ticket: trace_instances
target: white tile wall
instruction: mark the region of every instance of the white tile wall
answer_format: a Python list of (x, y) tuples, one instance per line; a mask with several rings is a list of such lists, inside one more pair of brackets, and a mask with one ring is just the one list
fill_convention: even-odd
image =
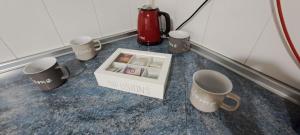
[[(191, 40), (200, 44), (203, 44), (203, 40), (208, 20), (212, 7), (214, 0), (210, 0), (191, 20), (182, 27), (182, 30), (184, 30), (190, 33), (191, 35)], [(186, 1), (184, 0), (178, 0), (176, 14), (176, 19), (177, 17), (175, 28), (176, 28), (187, 19), (192, 15), (192, 13), (206, 0), (201, 0), (197, 1), (191, 0)], [(185, 10), (188, 9), (190, 10)]]
[(100, 37), (100, 30), (96, 17), (95, 9), (93, 8), (92, 1), (90, 0), (43, 0), (48, 10), (50, 15), (54, 22), (65, 44), (68, 44), (70, 40), (76, 37), (84, 35), (90, 36), (96, 38)]
[(120, 1), (116, 0), (29, 0), (25, 1), (11, 0), (0, 0), (0, 19), (1, 17), (0, 26), (0, 35), (5, 42), (11, 49), (15, 55), (19, 58), (50, 50), (68, 45), (68, 42), (73, 38), (83, 35), (87, 35), (96, 38), (132, 30), (136, 29), (138, 8), (147, 2), (143, 0), (124, 0)]
[(261, 37), (258, 41), (256, 46), (255, 47), (246, 64), (251, 67), (266, 74), (278, 79), (291, 85), (297, 88), (300, 88), (300, 73), (299, 69), (300, 69), (292, 59), (284, 45), (283, 40), (281, 40), (280, 34), (277, 29), (274, 20), (272, 19), (269, 23)]
[(264, 0), (216, 0), (214, 2), (212, 12), (210, 16), (206, 34), (205, 33), (204, 43), (207, 47), (224, 55), (240, 62), (244, 63), (252, 48), (271, 15), (270, 1)]
[(40, 0), (28, 0), (24, 1), (16, 0), (0, 0), (0, 19), (1, 17), (0, 26), (0, 35), (2, 38), (13, 51), (17, 57), (22, 57), (41, 52), (57, 48), (62, 47), (62, 43), (43, 5)]
[[(273, 15), (271, 11), (274, 6), (272, 1), (251, 0), (210, 0), (211, 2), (205, 6), (203, 10), (198, 13), (199, 14), (182, 29), (190, 32), (192, 40), (210, 49), (220, 53), (232, 59), (234, 59), (264, 73), (280, 80), (295, 87), (300, 88), (300, 71), (299, 69), (285, 48), (282, 40), (275, 26), (274, 20), (272, 20)], [(300, 27), (299, 10), (300, 0), (291, 0), (289, 1), (282, 1), (285, 16), (291, 36), (299, 52), (300, 52)], [(189, 16), (202, 1), (182, 0), (177, 0), (176, 14), (176, 26), (185, 19), (185, 16)], [(204, 23), (208, 20), (207, 24)], [(249, 56), (248, 62), (246, 61)]]
[(131, 15), (131, 9), (130, 0), (93, 0), (96, 10), (98, 18), (100, 23), (100, 27), (102, 36), (106, 36), (111, 35), (122, 32), (132, 30), (133, 22), (133, 18)]
[(15, 59), (16, 58), (13, 54), (9, 49), (10, 48), (7, 48), (5, 44), (1, 39), (0, 37), (0, 63), (3, 62)]

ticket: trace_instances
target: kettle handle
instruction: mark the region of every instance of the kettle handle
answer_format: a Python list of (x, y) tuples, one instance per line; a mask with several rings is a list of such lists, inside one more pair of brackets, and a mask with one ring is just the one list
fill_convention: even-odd
[(166, 27), (165, 31), (161, 32), (168, 37), (169, 36), (168, 33), (170, 32), (171, 28), (171, 22), (170, 15), (169, 14), (165, 12), (159, 11), (159, 15), (162, 16), (160, 15), (164, 16), (166, 23)]

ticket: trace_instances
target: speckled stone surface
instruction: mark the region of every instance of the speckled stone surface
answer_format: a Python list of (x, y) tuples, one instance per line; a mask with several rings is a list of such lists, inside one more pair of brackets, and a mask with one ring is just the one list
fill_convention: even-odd
[[(209, 135), (228, 134), (239, 135), (250, 134), (248, 135), (259, 134), (279, 135), (286, 134), (291, 135), (300, 133), (300, 107), (289, 102), (270, 92), (250, 81), (234, 73), (215, 63), (192, 52), (177, 55), (173, 55), (172, 65), (167, 88), (164, 100), (160, 100), (132, 94), (98, 86), (93, 73), (117, 48), (125, 48), (158, 52), (167, 53), (167, 44), (166, 40), (161, 46), (145, 47), (146, 46), (139, 47), (134, 37), (105, 45), (105, 46), (95, 59), (82, 63), (76, 62), (73, 54), (66, 55), (58, 58), (60, 64), (64, 64), (68, 66), (72, 72), (72, 76), (65, 84), (53, 91), (49, 92), (42, 92), (19, 70), (0, 75), (0, 134), (19, 134), (23, 135), (30, 134), (55, 134), (59, 135), (70, 134), (118, 134), (122, 135), (131, 134), (150, 134), (155, 135), (164, 134), (190, 134), (194, 135), (201, 134)], [(199, 69), (210, 69), (218, 71), (226, 75), (233, 81), (234, 87), (233, 92), (241, 96), (241, 106), (236, 112), (227, 112), (222, 110), (212, 113), (202, 113), (193, 108), (188, 99), (192, 81), (192, 74)]]

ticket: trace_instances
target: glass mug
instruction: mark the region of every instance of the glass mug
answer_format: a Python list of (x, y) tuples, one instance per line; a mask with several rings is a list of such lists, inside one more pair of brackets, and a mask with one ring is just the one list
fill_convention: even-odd
[[(197, 109), (203, 112), (214, 112), (221, 108), (227, 111), (234, 111), (238, 109), (240, 105), (240, 97), (237, 95), (231, 92), (233, 87), (232, 82), (224, 75), (218, 72), (210, 70), (200, 70), (196, 72), (195, 72), (193, 76), (193, 82), (190, 95), (190, 100), (193, 106)], [(225, 98), (233, 99), (237, 103), (233, 106), (231, 106), (223, 102)]]

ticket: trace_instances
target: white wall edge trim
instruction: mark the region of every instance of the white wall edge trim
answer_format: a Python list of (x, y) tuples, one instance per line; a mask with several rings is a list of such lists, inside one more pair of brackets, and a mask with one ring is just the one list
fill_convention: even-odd
[[(25, 65), (34, 60), (40, 58), (44, 57), (48, 57), (52, 56), (57, 57), (72, 53), (73, 53), (71, 46), (72, 45), (67, 45), (67, 46), (43, 52), (28, 56), (16, 59), (2, 63), (0, 63), (0, 74), (24, 67)], [(136, 30), (129, 30), (131, 31), (127, 31), (112, 35), (104, 37), (98, 38), (95, 39), (100, 41), (103, 45), (116, 41), (131, 37), (136, 35)]]
[(300, 90), (284, 83), (264, 74), (249, 67), (231, 59), (225, 56), (211, 50), (203, 46), (192, 41), (191, 40), (192, 46), (192, 51), (193, 51), (202, 56), (214, 62), (219, 64), (232, 71), (248, 79), (265, 88), (271, 92), (276, 94), (296, 104), (300, 105)]

